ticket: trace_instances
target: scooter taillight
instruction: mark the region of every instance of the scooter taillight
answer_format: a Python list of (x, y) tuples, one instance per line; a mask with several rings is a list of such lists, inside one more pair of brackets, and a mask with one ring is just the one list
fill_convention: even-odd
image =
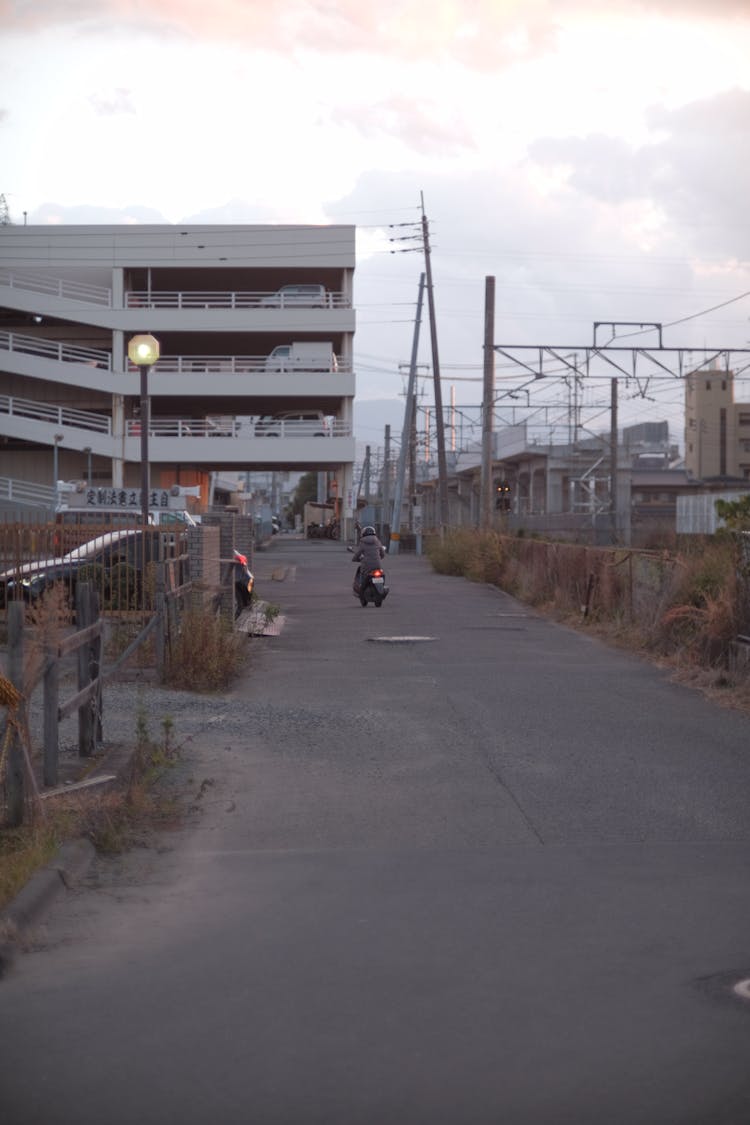
[(383, 571), (379, 569), (375, 570), (371, 572), (371, 577), (383, 577)]

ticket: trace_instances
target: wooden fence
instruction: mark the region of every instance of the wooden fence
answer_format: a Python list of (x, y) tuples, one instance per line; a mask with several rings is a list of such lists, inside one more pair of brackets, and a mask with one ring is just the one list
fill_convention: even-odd
[[(33, 627), (27, 626), (24, 602), (14, 601), (7, 606), (8, 677), (0, 677), (0, 702), (5, 703), (7, 714), (0, 747), (0, 823), (13, 827), (23, 823), (27, 810), (38, 794), (39, 782), (48, 790), (58, 785), (60, 722), (77, 711), (79, 758), (92, 757), (102, 745), (102, 720), (105, 685), (153, 634), (157, 677), (163, 680), (171, 642), (180, 627), (181, 608), (193, 585), (190, 581), (179, 583), (176, 579), (187, 559), (185, 555), (160, 563), (157, 568), (154, 612), (116, 660), (107, 668), (102, 667), (104, 620), (100, 613), (97, 589), (89, 583), (78, 583), (76, 590), (75, 632), (44, 644), (40, 659), (35, 662), (36, 672), (30, 674), (25, 642), (35, 640)], [(42, 681), (43, 735), (41, 770), (35, 765), (29, 730), (28, 700)], [(77, 690), (66, 699), (60, 699), (61, 663), (72, 654), (77, 654)]]

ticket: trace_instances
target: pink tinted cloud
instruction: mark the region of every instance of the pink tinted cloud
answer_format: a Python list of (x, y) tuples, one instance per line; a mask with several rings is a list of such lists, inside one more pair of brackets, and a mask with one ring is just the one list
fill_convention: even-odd
[(461, 150), (475, 147), (470, 131), (458, 121), (446, 122), (444, 113), (429, 101), (403, 97), (393, 97), (370, 105), (340, 107), (332, 114), (334, 122), (352, 125), (363, 137), (372, 139), (381, 136), (398, 139), (415, 151), (428, 154), (440, 153), (453, 154)]
[[(511, 55), (548, 44), (554, 28), (552, 0), (381, 0), (375, 5), (356, 0), (205, 0), (32, 0), (0, 0), (0, 22), (7, 30), (32, 31), (63, 25), (105, 35), (124, 27), (151, 34), (205, 42), (231, 42), (251, 48), (293, 51), (306, 48), (320, 52), (362, 51), (414, 60), (444, 55), (472, 65), (482, 65), (491, 60), (501, 61), (508, 56), (507, 36), (514, 33), (516, 42)], [(557, 11), (581, 0), (553, 0)]]
[(560, 25), (591, 16), (604, 21), (607, 15), (628, 15), (637, 20), (653, 13), (681, 20), (718, 20), (750, 16), (750, 0), (610, 0), (604, 10), (600, 0), (380, 0), (375, 4), (354, 0), (201, 0), (0, 0), (0, 24), (6, 30), (24, 31), (67, 25), (105, 36), (126, 28), (157, 36), (198, 42), (231, 43), (249, 48), (291, 51), (307, 49), (319, 52), (363, 51), (391, 57), (401, 62), (449, 57), (475, 69), (487, 69), (554, 50)]

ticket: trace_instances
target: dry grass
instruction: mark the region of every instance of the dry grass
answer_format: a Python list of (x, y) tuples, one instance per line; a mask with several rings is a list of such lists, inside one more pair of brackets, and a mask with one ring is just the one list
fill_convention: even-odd
[(56, 820), (47, 818), (43, 821), (29, 822), (18, 828), (0, 830), (0, 910), (20, 891), (34, 872), (51, 860), (60, 844), (69, 838)]
[(198, 692), (211, 692), (223, 690), (231, 683), (241, 668), (245, 658), (248, 637), (235, 631), (232, 622), (225, 616), (216, 614), (206, 607), (196, 605), (188, 609), (182, 617), (179, 634), (173, 641), (167, 665), (166, 682), (172, 686)]
[(163, 720), (161, 742), (153, 742), (148, 735), (143, 718), (138, 716), (136, 736), (137, 742), (129, 776), (125, 782), (105, 792), (89, 790), (61, 794), (43, 802), (43, 811), (36, 805), (36, 814), (20, 827), (0, 831), (0, 909), (9, 902), (35, 871), (46, 864), (66, 840), (87, 837), (101, 854), (118, 854), (137, 845), (148, 844), (156, 831), (179, 824), (183, 801), (181, 792), (168, 792), (162, 782), (179, 759), (181, 749), (172, 742), (173, 725), (170, 719)]
[(705, 670), (710, 682), (735, 683), (740, 697), (747, 674), (732, 669), (733, 644), (738, 634), (747, 629), (748, 581), (742, 579), (743, 570), (736, 540), (731, 536), (717, 536), (691, 543), (679, 553), (595, 547), (470, 531), (462, 531), (428, 542), (428, 555), (436, 571), (491, 583), (560, 620), (595, 632), (599, 635), (685, 670)]

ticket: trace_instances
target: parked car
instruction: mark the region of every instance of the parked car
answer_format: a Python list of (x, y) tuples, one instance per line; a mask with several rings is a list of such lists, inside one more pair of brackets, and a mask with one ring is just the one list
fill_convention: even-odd
[(328, 295), (324, 285), (318, 284), (289, 284), (283, 286), (274, 293), (260, 299), (259, 303), (260, 307), (274, 307), (278, 308), (291, 307), (304, 307), (308, 308), (325, 307), (329, 304)]
[[(120, 528), (133, 530), (142, 524), (142, 511), (135, 508), (76, 507), (60, 506), (55, 515), (55, 540), (54, 547), (56, 554), (63, 555), (91, 540), (92, 536), (101, 535)], [(161, 508), (149, 510), (149, 524), (163, 529), (177, 532), (196, 526), (196, 521), (188, 510)]]
[(326, 436), (328, 429), (325, 415), (319, 411), (297, 411), (282, 412), (271, 416), (263, 416), (256, 422), (255, 435), (265, 437), (297, 437)]
[[(167, 581), (173, 588), (183, 583), (187, 577), (182, 568), (182, 541), (172, 532), (154, 528), (147, 530), (144, 543), (142, 530), (126, 529), (109, 532), (81, 545), (61, 558), (36, 560), (7, 570), (0, 575), (0, 607), (12, 600), (21, 600), (35, 606), (46, 592), (56, 585), (62, 585), (73, 605), (78, 581), (91, 581), (99, 595), (100, 608), (117, 610), (141, 608), (144, 601), (141, 593), (146, 590), (145, 607), (150, 608), (154, 586), (148, 575), (149, 568), (159, 561), (174, 559), (167, 569)], [(234, 550), (233, 556), (233, 579), (235, 605), (243, 609), (251, 605), (255, 578), (249, 568), (247, 557)], [(145, 585), (143, 579), (144, 563), (147, 574)]]
[(78, 581), (91, 581), (98, 591), (101, 607), (124, 609), (138, 607), (143, 584), (143, 568), (173, 553), (174, 536), (154, 529), (146, 533), (144, 542), (142, 531), (130, 529), (115, 530), (99, 536), (77, 547), (60, 558), (33, 561), (0, 573), (0, 604), (5, 605), (11, 600), (23, 600), (34, 605), (53, 585), (62, 584), (73, 602)]

